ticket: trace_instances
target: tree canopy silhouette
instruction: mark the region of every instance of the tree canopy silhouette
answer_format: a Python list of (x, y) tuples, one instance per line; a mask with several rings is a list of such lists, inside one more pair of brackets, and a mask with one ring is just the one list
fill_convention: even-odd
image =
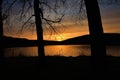
[(98, 57), (97, 58), (101, 57), (101, 58), (105, 56), (106, 56), (106, 51), (104, 41), (103, 35), (104, 31), (103, 33), (103, 28), (101, 20), (100, 10), (99, 9), (97, 0), (93, 0), (92, 4), (90, 6), (90, 1), (89, 0), (85, 0), (85, 3), (88, 17), (88, 21), (90, 34), (91, 40), (91, 50), (92, 54), (90, 54), (94, 57)]
[[(25, 1), (27, 0), (22, 0), (21, 4), (22, 2), (23, 6), (22, 4), (22, 10), (20, 11), (21, 13), (20, 12), (21, 16), (20, 14), (20, 20), (24, 20), (24, 16), (28, 14), (25, 13), (27, 9), (28, 11), (31, 9), (32, 9), (32, 12), (35, 12), (31, 14), (31, 17), (30, 17), (26, 20), (22, 26), (22, 28), (20, 30), (21, 33), (27, 23), (30, 23), (31, 26), (31, 23), (34, 23), (36, 26), (37, 39), (38, 45), (38, 55), (39, 57), (43, 57), (45, 56), (44, 52), (44, 48), (43, 33), (43, 24), (48, 24), (52, 31), (53, 30), (55, 33), (56, 31), (54, 27), (55, 26), (52, 26), (53, 23), (57, 23), (61, 22), (62, 18), (63, 18), (64, 14), (59, 13), (59, 10), (57, 9), (61, 8), (56, 6), (58, 6), (65, 3), (61, 2), (61, 1), (65, 1), (63, 0), (53, 0), (56, 2), (52, 4), (51, 2), (46, 0), (47, 1), (33, 0), (29, 0)], [(51, 14), (57, 14), (55, 15), (60, 14), (62, 15), (60, 15), (54, 19), (53, 20), (50, 16), (49, 18), (51, 12)], [(45, 10), (47, 11), (48, 9), (50, 13), (47, 13), (43, 11)], [(30, 20), (33, 20), (33, 17), (35, 17), (35, 20), (31, 22)], [(59, 1), (60, 2), (62, 3), (60, 5)], [(27, 8), (26, 7), (27, 5)]]

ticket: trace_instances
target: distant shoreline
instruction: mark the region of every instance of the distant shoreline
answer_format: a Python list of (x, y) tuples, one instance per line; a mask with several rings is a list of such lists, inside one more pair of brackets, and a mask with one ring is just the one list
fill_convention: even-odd
[[(84, 36), (80, 36), (78, 37), (72, 38), (62, 41), (54, 41), (44, 40), (44, 44), (47, 45), (90, 45), (90, 41), (88, 40), (90, 40), (90, 36), (88, 35), (82, 35)], [(2, 46), (6, 48), (7, 47), (24, 47), (33, 46), (37, 46), (37, 40), (30, 40), (18, 38), (6, 37), (6, 35), (3, 39), (4, 43), (3, 41), (4, 46)], [(106, 46), (120, 46), (120, 34), (114, 33), (105, 33), (104, 36)]]

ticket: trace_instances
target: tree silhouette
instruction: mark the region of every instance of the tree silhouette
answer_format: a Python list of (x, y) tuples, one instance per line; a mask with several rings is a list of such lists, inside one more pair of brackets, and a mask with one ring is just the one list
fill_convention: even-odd
[(34, 0), (34, 9), (35, 21), (37, 34), (37, 38), (38, 50), (39, 57), (44, 57), (45, 56), (44, 53), (44, 46), (43, 35), (42, 22), (42, 18), (43, 14), (41, 8), (39, 6), (39, 0)]
[[(91, 54), (93, 66), (92, 66), (94, 73), (93, 71), (94, 76), (97, 75), (95, 76), (101, 76), (101, 77), (105, 76), (105, 68), (106, 70), (105, 66), (106, 67), (105, 63), (106, 65), (106, 59), (105, 61), (106, 57), (106, 50), (105, 46), (103, 32), (104, 34), (101, 20), (101, 17), (100, 12), (97, 0), (92, 0), (92, 5), (90, 0), (84, 0), (85, 2), (87, 13), (88, 18), (89, 30), (90, 34), (91, 50)], [(103, 73), (100, 75), (101, 71)]]
[[(37, 39), (38, 47), (38, 51), (39, 57), (43, 57), (42, 58), (45, 56), (44, 51), (44, 46), (43, 33), (42, 20), (46, 21), (47, 24), (54, 30), (56, 29), (54, 28), (53, 27), (50, 22), (54, 23), (58, 23), (63, 19), (61, 18), (65, 15), (62, 15), (59, 19), (54, 21), (52, 20), (50, 20), (44, 17), (43, 11), (41, 7), (39, 7), (43, 4), (49, 7), (50, 9), (51, 7), (46, 4), (48, 3), (41, 2), (38, 0), (34, 0), (34, 12), (35, 20), (37, 35)], [(52, 10), (57, 11), (55, 9)], [(56, 2), (58, 1), (56, 0), (55, 0)], [(56, 5), (57, 5), (57, 4), (56, 3)]]
[[(71, 16), (77, 18), (81, 20), (82, 19), (86, 19), (84, 18), (88, 17), (88, 22), (89, 26), (88, 26), (89, 28), (90, 36), (91, 40), (90, 38), (91, 44), (91, 53), (93, 54), (90, 54), (94, 57), (99, 57), (97, 58), (104, 56), (106, 56), (106, 50), (104, 44), (103, 33), (103, 29), (102, 25), (100, 12), (97, 0), (93, 0), (92, 2), (89, 0), (69, 0), (71, 1), (69, 5), (70, 5), (71, 10), (74, 9), (72, 13), (71, 11), (71, 15), (73, 12), (73, 14), (74, 16)], [(87, 14), (86, 12), (87, 10)]]
[[(3, 11), (4, 5), (3, 7), (4, 0), (0, 0), (0, 57), (3, 58), (4, 56), (4, 41), (3, 40), (4, 36), (3, 32), (4, 34), (3, 29), (3, 21), (7, 19), (8, 17), (7, 12), (11, 9), (12, 5), (18, 0), (15, 0), (9, 5), (5, 11)], [(6, 2), (8, 1), (6, 0), (5, 0)]]
[(3, 57), (3, 39), (2, 41), (3, 37), (3, 24), (2, 11), (2, 4), (3, 0), (0, 0), (0, 57)]
[(91, 47), (92, 57), (102, 58), (106, 56), (106, 50), (104, 42), (103, 31), (103, 29), (101, 19), (100, 10), (99, 9), (97, 0), (93, 0), (91, 5), (89, 0), (85, 0), (85, 2), (88, 18), (89, 29), (90, 35)]
[[(55, 6), (58, 6), (59, 3), (57, 2), (62, 0), (55, 0), (56, 3), (53, 5), (49, 5), (52, 4), (48, 1), (33, 0), (29, 0), (25, 1), (27, 0), (22, 0), (21, 4), (22, 3), (23, 4), (20, 17), (21, 17), (22, 20), (22, 16), (23, 18), (25, 14), (26, 15), (25, 11), (27, 11), (25, 10), (29, 11), (29, 10), (26, 10), (28, 9), (32, 9), (33, 9), (34, 13), (34, 14), (31, 15), (31, 18), (30, 16), (22, 26), (21, 31), (20, 29), (20, 33), (28, 22), (29, 23), (30, 20), (34, 17), (35, 17), (35, 22), (31, 22), (34, 23), (35, 23), (37, 36), (37, 40), (38, 52), (38, 56), (42, 58), (44, 58), (45, 54), (44, 53), (44, 44), (43, 35), (44, 37), (43, 32), (43, 22), (44, 20), (44, 24), (48, 24), (50, 29), (56, 32), (55, 28), (54, 27), (53, 25), (52, 27), (52, 23), (57, 23), (61, 22), (62, 19), (64, 15), (59, 16), (58, 18), (54, 20), (50, 19), (49, 18), (50, 15), (47, 15), (47, 18), (45, 14), (44, 16), (43, 10), (46, 10), (47, 12), (47, 8), (51, 13), (55, 13), (58, 14), (57, 9), (59, 9)], [(28, 2), (29, 5), (27, 5), (25, 4)], [(44, 5), (45, 9), (43, 9), (43, 7)], [(28, 8), (26, 9), (26, 7), (24, 7), (27, 6), (27, 7)], [(33, 5), (32, 3), (33, 1)]]

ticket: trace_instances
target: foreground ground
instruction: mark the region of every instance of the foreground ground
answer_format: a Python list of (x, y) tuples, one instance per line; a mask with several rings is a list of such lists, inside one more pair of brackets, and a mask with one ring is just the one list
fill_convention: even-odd
[(18, 78), (21, 77), (34, 77), (45, 78), (49, 78), (49, 79), (57, 77), (58, 78), (62, 78), (67, 77), (68, 79), (73, 78), (80, 78), (78, 79), (85, 78), (94, 78), (94, 76), (101, 77), (101, 78), (106, 77), (111, 78), (115, 77), (119, 77), (120, 75), (120, 58), (118, 57), (107, 57), (107, 62), (105, 66), (105, 69), (101, 68), (101, 66), (97, 67), (97, 69), (94, 69), (93, 67), (94, 65), (91, 60), (91, 57), (87, 57), (83, 56), (81, 57), (74, 58), (70, 57), (67, 58), (63, 57), (45, 57), (45, 59), (41, 59), (36, 57), (31, 57), (27, 58), (25, 57), (9, 58), (5, 58), (5, 59), (1, 61), (0, 65), (1, 73), (1, 77), (3, 76), (7, 76), (3, 78), (7, 78), (8, 76), (12, 78), (13, 78), (17, 76)]

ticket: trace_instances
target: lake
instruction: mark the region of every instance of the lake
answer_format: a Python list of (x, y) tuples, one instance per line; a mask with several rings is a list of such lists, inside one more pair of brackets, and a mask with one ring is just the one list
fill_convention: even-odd
[[(91, 54), (90, 46), (88, 45), (51, 45), (43, 47), (45, 48), (45, 55), (48, 56), (63, 56), (68, 57), (72, 56), (70, 57), (85, 56), (90, 56)], [(10, 48), (6, 48), (4, 51), (4, 53), (5, 57), (9, 57), (22, 56), (28, 57), (31, 56), (38, 56), (38, 50), (37, 46), (33, 46), (35, 47), (24, 47)], [(114, 56), (120, 56), (120, 46), (108, 46), (106, 47), (107, 51), (107, 55)]]

